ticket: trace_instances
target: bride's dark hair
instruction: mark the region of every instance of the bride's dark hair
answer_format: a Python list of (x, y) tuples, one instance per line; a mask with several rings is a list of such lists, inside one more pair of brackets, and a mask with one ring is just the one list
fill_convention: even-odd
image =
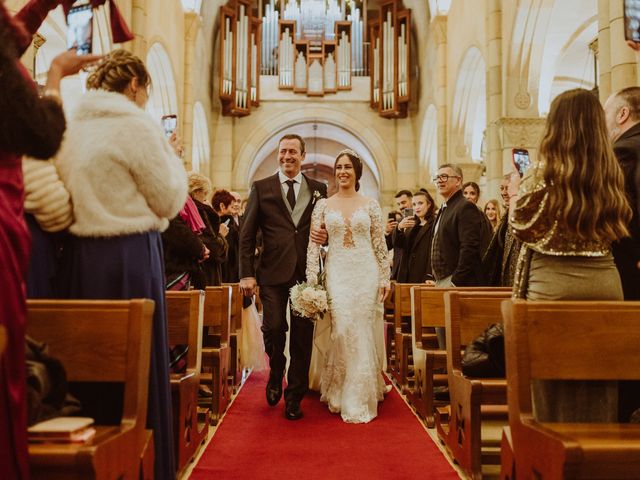
[(356, 182), (355, 189), (357, 192), (360, 188), (360, 184), (359, 181), (361, 178), (363, 171), (363, 166), (362, 161), (359, 156), (356, 152), (350, 149), (344, 149), (337, 154), (334, 166), (334, 179), (335, 177), (336, 167), (339, 159), (344, 156), (347, 156), (351, 162), (353, 167), (356, 174)]

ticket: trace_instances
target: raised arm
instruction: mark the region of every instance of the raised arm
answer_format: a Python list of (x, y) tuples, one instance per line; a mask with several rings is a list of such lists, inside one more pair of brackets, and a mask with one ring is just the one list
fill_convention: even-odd
[(371, 201), (369, 210), (371, 221), (371, 236), (374, 253), (377, 261), (379, 273), (379, 286), (382, 288), (388, 288), (390, 284), (390, 265), (388, 251), (384, 235), (385, 227), (381, 209), (379, 205), (376, 201)]
[[(321, 246), (310, 239), (308, 244), (307, 253), (306, 276), (307, 282), (310, 284), (317, 284), (320, 266), (319, 262)], [(311, 230), (320, 228), (323, 221), (327, 200), (323, 198), (317, 202), (312, 213), (311, 222)]]

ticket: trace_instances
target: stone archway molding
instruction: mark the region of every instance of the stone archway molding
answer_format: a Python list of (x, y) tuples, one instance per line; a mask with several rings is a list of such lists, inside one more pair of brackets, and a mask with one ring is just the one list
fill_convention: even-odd
[(352, 116), (330, 108), (315, 106), (311, 109), (301, 109), (288, 112), (286, 115), (270, 116), (256, 126), (241, 147), (234, 161), (233, 176), (233, 184), (235, 189), (248, 189), (248, 183), (256, 169), (266, 156), (277, 147), (276, 142), (283, 135), (287, 133), (297, 133), (296, 127), (313, 124), (322, 124), (342, 131), (356, 142), (355, 149), (361, 148), (363, 159), (372, 171), (378, 182), (381, 192), (392, 191), (396, 186), (396, 170), (392, 154), (387, 145), (375, 129)]

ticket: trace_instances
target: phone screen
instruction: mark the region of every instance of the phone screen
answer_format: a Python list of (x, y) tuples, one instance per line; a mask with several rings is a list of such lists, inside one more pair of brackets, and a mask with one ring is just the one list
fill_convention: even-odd
[(396, 221), (396, 213), (394, 212), (389, 212), (388, 215), (388, 220), (392, 221)]
[(406, 208), (402, 210), (403, 216), (404, 218), (409, 217), (414, 215), (414, 211), (413, 208)]
[(513, 149), (512, 152), (514, 165), (521, 178), (524, 174), (530, 165), (529, 152), (524, 149)]
[(67, 30), (67, 50), (75, 49), (78, 55), (84, 55), (92, 53), (92, 38), (93, 34), (92, 29), (93, 11), (90, 4), (82, 4), (84, 5), (75, 6), (70, 9), (67, 18), (68, 29)]
[(624, 0), (625, 38), (627, 40), (631, 40), (635, 42), (640, 42), (640, 0)]
[(176, 131), (177, 127), (177, 117), (174, 113), (174, 115), (164, 115), (161, 120), (163, 129), (166, 136), (169, 137)]

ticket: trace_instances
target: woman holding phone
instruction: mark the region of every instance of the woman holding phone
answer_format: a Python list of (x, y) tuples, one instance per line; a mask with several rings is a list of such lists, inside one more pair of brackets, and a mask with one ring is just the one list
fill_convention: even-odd
[[(514, 283), (514, 296), (531, 300), (623, 300), (620, 278), (611, 253), (611, 243), (628, 235), (627, 224), (632, 214), (625, 195), (623, 173), (615, 157), (608, 136), (603, 109), (594, 93), (583, 89), (574, 89), (562, 93), (552, 102), (539, 152), (539, 162), (526, 172), (521, 183), (518, 175), (514, 174), (509, 188), (511, 225), (515, 235), (523, 244)], [(537, 382), (532, 386), (534, 413), (539, 421), (582, 422), (617, 422), (617, 388), (615, 382)]]
[(136, 56), (124, 50), (115, 50), (107, 55), (87, 80), (88, 91), (81, 99), (69, 123), (66, 138), (57, 161), (61, 176), (71, 195), (75, 220), (70, 229), (71, 234), (65, 255), (66, 291), (69, 298), (92, 299), (116, 299), (149, 298), (155, 301), (149, 381), (147, 427), (154, 430), (155, 478), (175, 478), (175, 470), (171, 414), (171, 395), (169, 381), (169, 361), (162, 243), (160, 234), (185, 204), (187, 196), (187, 178), (181, 161), (176, 155), (177, 144), (170, 145), (159, 126), (144, 111), (150, 85), (150, 76), (143, 62)]
[(402, 256), (397, 278), (398, 283), (422, 283), (431, 278), (430, 274), (431, 270), (430, 255), (433, 225), (435, 218), (435, 202), (428, 192), (421, 190), (413, 194), (412, 202), (414, 215), (402, 219), (394, 232), (394, 246), (402, 250)]

